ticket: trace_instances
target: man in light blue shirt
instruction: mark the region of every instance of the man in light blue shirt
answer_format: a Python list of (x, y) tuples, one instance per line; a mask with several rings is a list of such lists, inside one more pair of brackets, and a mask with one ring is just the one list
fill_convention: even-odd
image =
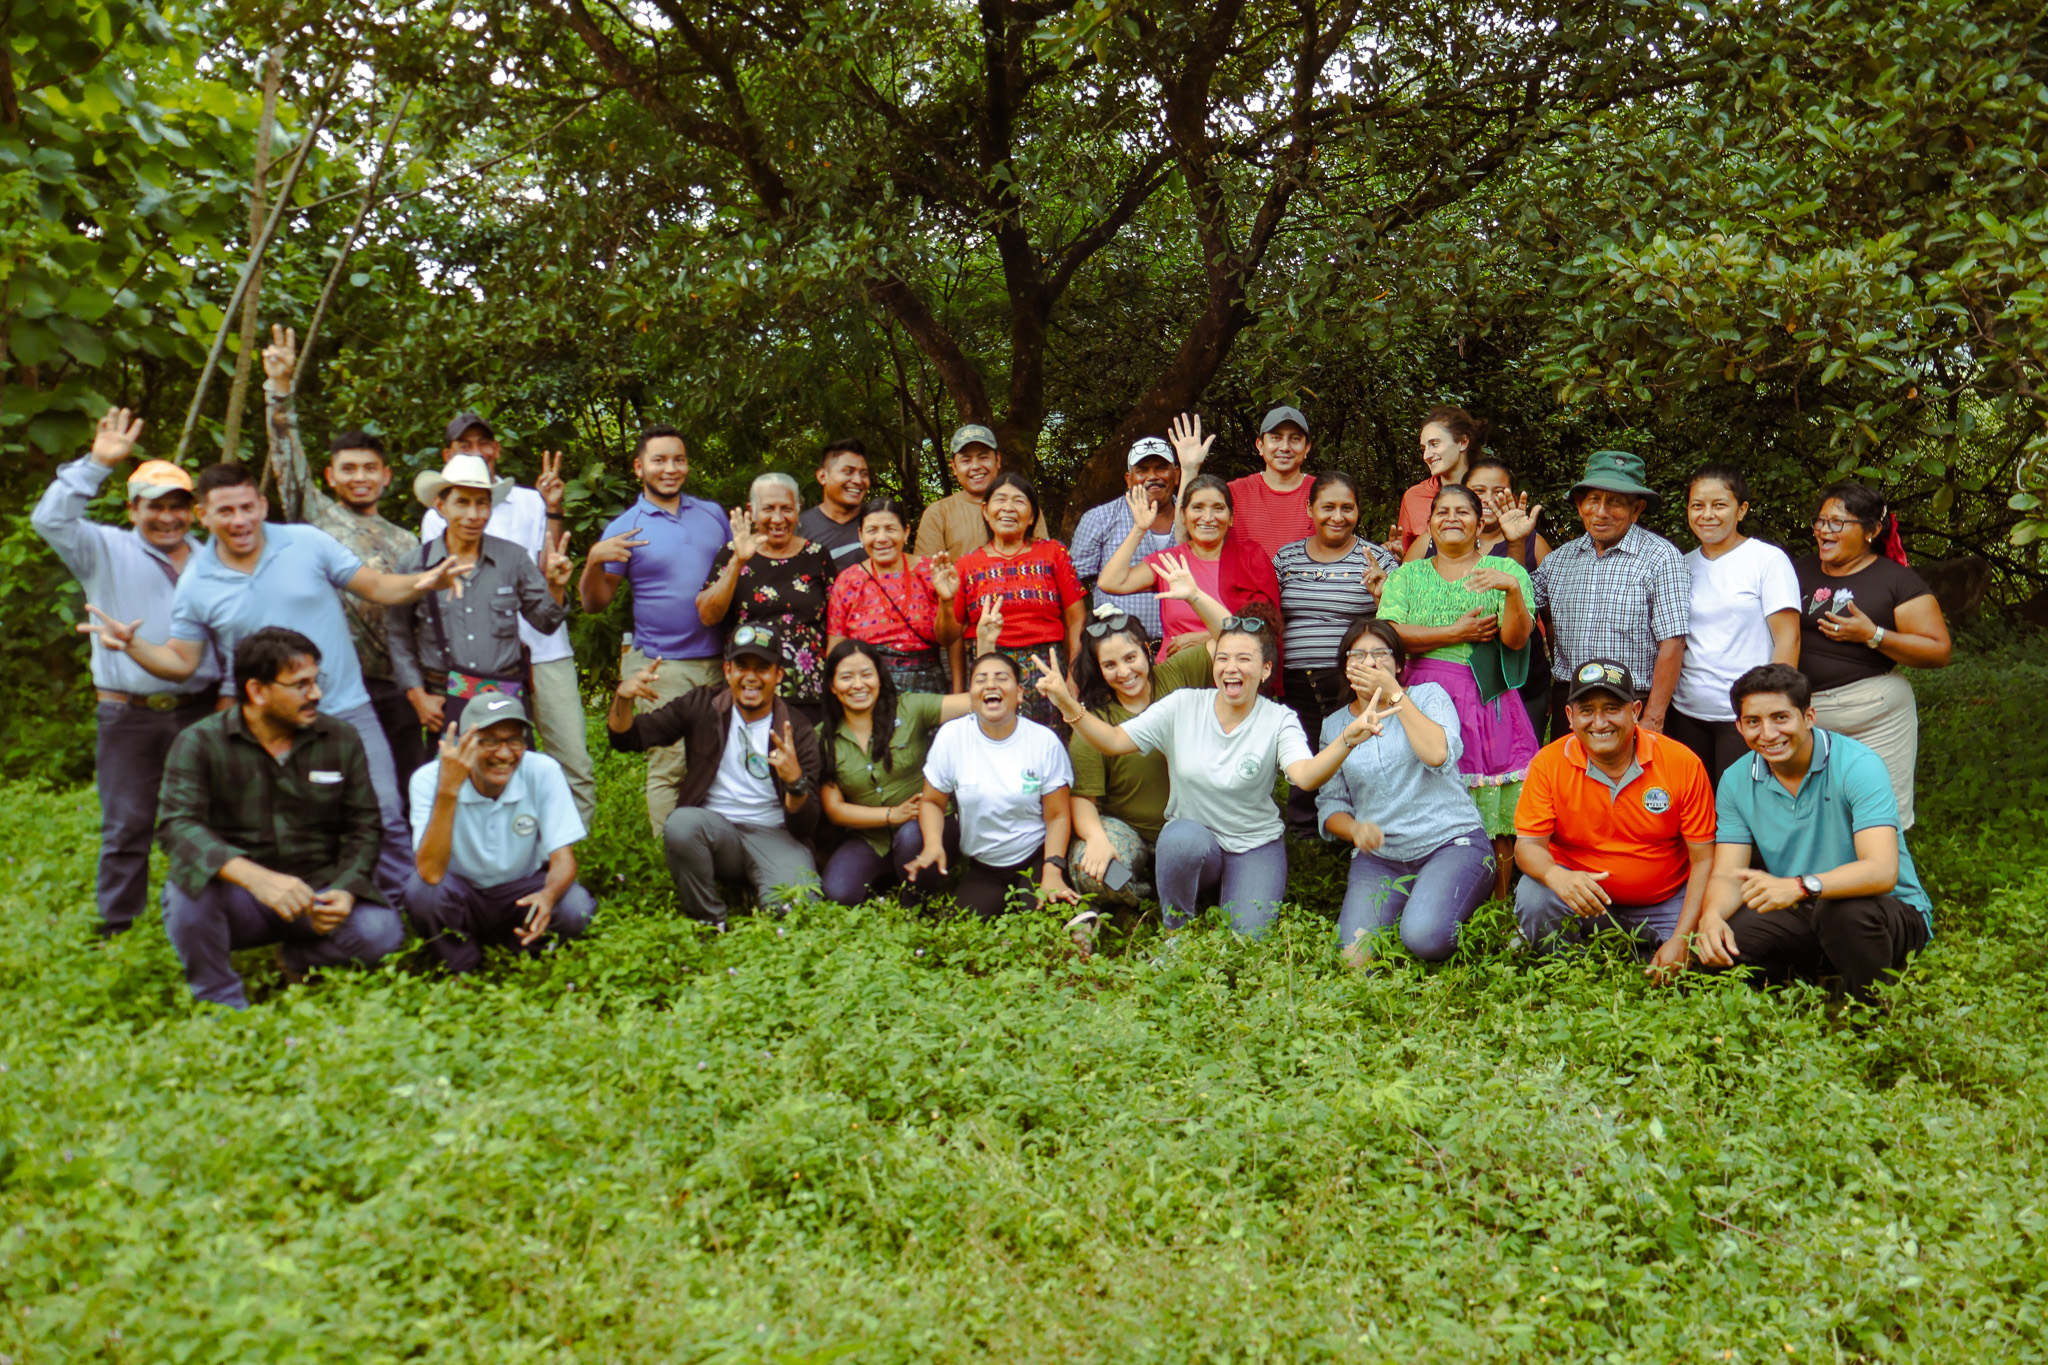
[[(101, 420), (89, 455), (63, 466), (34, 509), (31, 524), (79, 580), (87, 597), (123, 619), (137, 619), (156, 634), (167, 630), (176, 585), (202, 545), (189, 533), (194, 514), (191, 476), (174, 464), (151, 460), (138, 465), (127, 482), (129, 529), (89, 521), (87, 511), (114, 468), (134, 451), (144, 424), (124, 409), (110, 409)], [(184, 729), (214, 709), (221, 673), (219, 659), (209, 651), (184, 683), (174, 685), (149, 673), (121, 652), (92, 637), (91, 672), (97, 696), (95, 774), (103, 817), (96, 889), (104, 936), (125, 932), (146, 906), (149, 850), (157, 819), (158, 795), (169, 746)]]
[(86, 608), (98, 621), (86, 626), (109, 651), (122, 652), (151, 675), (183, 686), (212, 651), (230, 655), (242, 639), (267, 626), (284, 626), (310, 638), (321, 652), (320, 711), (350, 724), (360, 734), (383, 820), (386, 841), (378, 867), (378, 887), (394, 897), (402, 887), (411, 859), (403, 796), (390, 747), (367, 694), (337, 587), (386, 606), (401, 605), (459, 582), (467, 571), (447, 559), (422, 576), (382, 574), (367, 568), (328, 534), (304, 525), (266, 525), (268, 506), (251, 471), (238, 463), (222, 463), (203, 470), (194, 489), (200, 518), (212, 539), (193, 554), (174, 595), (166, 640), (158, 644), (143, 637), (141, 618), (118, 619), (93, 601)]
[(1715, 862), (1695, 940), (1699, 958), (1708, 968), (1755, 965), (1765, 981), (1836, 974), (1854, 997), (1869, 1003), (1879, 982), (1891, 980), (1932, 937), (1932, 905), (1908, 852), (1888, 771), (1878, 754), (1852, 738), (1815, 728), (1809, 680), (1789, 664), (1766, 664), (1747, 671), (1730, 688), (1738, 727), (1753, 753), (1721, 773), (1718, 785)]
[[(1094, 605), (1122, 611), (1143, 623), (1153, 641), (1158, 641), (1163, 628), (1156, 596), (1150, 592), (1124, 595), (1105, 593), (1095, 583), (1106, 562), (1132, 530), (1133, 516), (1126, 501), (1120, 497), (1085, 511), (1072, 537), (1070, 557), (1076, 572), (1092, 593)], [(1133, 556), (1133, 563), (1141, 562), (1147, 555), (1174, 547), (1175, 494), (1180, 480), (1180, 468), (1167, 441), (1157, 437), (1143, 437), (1133, 444), (1127, 456), (1126, 487), (1146, 487), (1156, 515)]]
[[(632, 465), (644, 488), (641, 498), (604, 528), (603, 536), (591, 549), (578, 587), (585, 612), (602, 612), (612, 601), (622, 580), (631, 585), (632, 635), (621, 661), (620, 677), (631, 678), (661, 662), (650, 688), (656, 699), (636, 701), (636, 714), (646, 714), (697, 687), (722, 685), (723, 631), (703, 622), (696, 603), (719, 553), (732, 537), (729, 516), (715, 503), (684, 492), (690, 463), (683, 437), (674, 427), (657, 425), (640, 432)], [(658, 839), (675, 807), (684, 768), (681, 744), (648, 749), (646, 799), (651, 826)]]
[(530, 752), (530, 723), (519, 699), (484, 690), (462, 712), (458, 739), (441, 741), (439, 762), (414, 772), (409, 789), (416, 850), (403, 899), (417, 926), (452, 975), (480, 967), (483, 941), (496, 941), (537, 953), (545, 934), (574, 939), (586, 930), (596, 907), (593, 896), (578, 882), (573, 846), (587, 834), (560, 764), (547, 755)]

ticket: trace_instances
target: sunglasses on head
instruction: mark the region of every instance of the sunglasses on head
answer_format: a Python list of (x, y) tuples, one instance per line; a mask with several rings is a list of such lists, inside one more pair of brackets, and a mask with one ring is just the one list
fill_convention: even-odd
[(1235, 633), (1258, 634), (1269, 629), (1268, 623), (1263, 617), (1231, 615), (1224, 620), (1221, 627), (1221, 633)]
[(1117, 612), (1091, 621), (1084, 626), (1084, 633), (1091, 638), (1099, 639), (1132, 628), (1136, 623), (1136, 618), (1126, 613)]

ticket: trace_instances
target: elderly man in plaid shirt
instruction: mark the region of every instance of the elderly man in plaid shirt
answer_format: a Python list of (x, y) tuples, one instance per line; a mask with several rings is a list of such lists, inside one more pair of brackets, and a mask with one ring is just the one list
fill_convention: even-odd
[(1681, 672), (1689, 620), (1691, 581), (1679, 550), (1636, 522), (1660, 497), (1645, 484), (1646, 467), (1641, 457), (1622, 451), (1597, 451), (1569, 495), (1586, 533), (1552, 550), (1532, 575), (1537, 608), (1548, 608), (1555, 644), (1550, 733), (1561, 736), (1570, 730), (1564, 715), (1564, 695), (1579, 668), (1593, 658), (1618, 660), (1637, 679), (1650, 678), (1639, 725), (1660, 734)]
[[(1160, 638), (1162, 627), (1156, 596), (1152, 592), (1118, 595), (1105, 592), (1096, 584), (1104, 565), (1130, 532), (1135, 519), (1125, 498), (1118, 497), (1088, 510), (1081, 517), (1073, 534), (1070, 558), (1076, 573), (1091, 591), (1095, 605), (1125, 612), (1142, 622), (1154, 642)], [(1127, 452), (1126, 488), (1145, 487), (1153, 503), (1154, 518), (1132, 561), (1175, 546), (1175, 496), (1180, 480), (1180, 468), (1172, 448), (1161, 438), (1149, 436), (1138, 439)]]
[(248, 1004), (242, 980), (229, 963), (232, 951), (275, 943), (288, 980), (311, 969), (348, 961), (372, 963), (399, 949), (404, 926), (371, 881), (383, 838), (382, 817), (360, 737), (350, 722), (318, 712), (320, 651), (308, 637), (289, 629), (268, 626), (241, 639), (232, 660), (238, 704), (191, 725), (176, 739), (166, 763), (160, 806), (159, 836), (170, 861), (164, 903), (165, 927), (196, 999), (240, 1009)]

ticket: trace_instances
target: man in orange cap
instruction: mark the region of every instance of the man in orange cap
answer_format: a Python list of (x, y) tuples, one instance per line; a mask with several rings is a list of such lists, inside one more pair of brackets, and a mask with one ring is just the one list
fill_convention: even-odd
[[(168, 632), (175, 586), (199, 543), (190, 533), (195, 513), (192, 477), (179, 466), (155, 459), (139, 463), (126, 482), (128, 529), (90, 521), (86, 512), (115, 468), (134, 452), (144, 424), (126, 409), (110, 408), (99, 424), (89, 454), (62, 467), (32, 513), (32, 525), (83, 585), (86, 597), (125, 619), (141, 619), (147, 632), (160, 637)], [(109, 650), (96, 635), (91, 644), (91, 672), (96, 692), (96, 778), (102, 809), (102, 836), (96, 890), (105, 936), (128, 930), (146, 902), (149, 850), (157, 819), (158, 792), (169, 746), (186, 727), (212, 712), (223, 670), (210, 652), (191, 676), (174, 684), (149, 673), (125, 653)]]

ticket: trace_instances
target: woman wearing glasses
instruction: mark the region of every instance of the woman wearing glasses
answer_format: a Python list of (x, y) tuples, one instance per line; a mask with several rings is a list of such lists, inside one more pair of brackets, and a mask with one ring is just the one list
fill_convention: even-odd
[[(1071, 823), (1072, 772), (1065, 748), (1051, 730), (1019, 714), (1023, 690), (1017, 665), (1003, 653), (988, 653), (974, 661), (967, 694), (971, 713), (941, 726), (925, 760), (918, 817), (922, 850), (903, 867), (905, 878), (922, 887), (930, 876), (943, 876), (962, 853), (966, 860), (954, 895), (961, 905), (986, 921), (1003, 913), (1013, 890), (1033, 891), (1039, 903), (1073, 902), (1078, 898), (1065, 879)], [(947, 851), (946, 813), (950, 801), (958, 806), (957, 854)]]
[[(978, 632), (984, 612), (995, 611), (999, 628), (997, 651), (1010, 659), (1020, 673), (1034, 665), (1036, 654), (1050, 651), (1065, 666), (1075, 657), (1088, 594), (1073, 567), (1065, 546), (1053, 539), (1034, 536), (1039, 520), (1039, 500), (1034, 484), (1020, 473), (1004, 472), (991, 482), (981, 508), (990, 536), (988, 543), (962, 557), (958, 565), (960, 589), (954, 605), (959, 622), (968, 630)], [(1057, 716), (1034, 692), (1025, 701), (1025, 714), (1042, 724), (1051, 724)]]
[(1953, 647), (1943, 613), (1924, 580), (1908, 566), (1897, 523), (1879, 494), (1862, 485), (1844, 481), (1824, 490), (1812, 526), (1818, 552), (1793, 561), (1803, 601), (1799, 661), (1812, 686), (1815, 720), (1820, 727), (1858, 739), (1884, 758), (1899, 807), (1902, 832), (1911, 828), (1918, 735), (1917, 709), (1911, 686), (1894, 671), (1899, 663), (1921, 668), (1947, 667)]
[[(1325, 471), (1311, 482), (1308, 503), (1313, 535), (1283, 546), (1273, 557), (1285, 627), (1287, 664), (1283, 672), (1283, 696), (1308, 735), (1319, 733), (1325, 718), (1344, 704), (1349, 693), (1338, 649), (1352, 621), (1377, 611), (1377, 589), (1400, 563), (1392, 554), (1356, 535), (1361, 494), (1353, 477), (1340, 471)], [(1288, 819), (1292, 832), (1309, 838), (1317, 827), (1315, 794), (1297, 790), (1289, 796)]]
[(1262, 617), (1232, 616), (1223, 621), (1213, 648), (1212, 687), (1177, 690), (1118, 726), (1087, 713), (1057, 674), (1047, 669), (1036, 685), (1076, 730), (1105, 755), (1164, 753), (1172, 783), (1154, 859), (1166, 928), (1179, 929), (1208, 905), (1221, 905), (1238, 932), (1254, 938), (1264, 933), (1286, 892), (1288, 867), (1283, 822), (1271, 794), (1279, 771), (1297, 788), (1318, 789), (1377, 724), (1371, 717), (1355, 717), (1332, 744), (1313, 754), (1298, 720), (1286, 707), (1258, 694), (1277, 666), (1275, 632)]
[[(1074, 774), (1074, 842), (1069, 851), (1071, 882), (1084, 895), (1117, 891), (1104, 880), (1145, 880), (1151, 872), (1155, 847), (1164, 825), (1171, 782), (1166, 760), (1161, 753), (1106, 755), (1077, 733), (1067, 743)], [(1161, 561), (1167, 584), (1159, 600), (1190, 604), (1212, 633), (1203, 642), (1154, 665), (1154, 643), (1137, 617), (1106, 608), (1085, 626), (1075, 674), (1079, 703), (1106, 725), (1121, 725), (1180, 688), (1205, 686), (1211, 675), (1210, 640), (1227, 615), (1221, 604), (1200, 589), (1184, 561), (1169, 554)], [(1119, 863), (1130, 876), (1112, 875), (1111, 863)]]
[[(1166, 585), (1161, 556), (1172, 555), (1185, 561), (1200, 589), (1231, 612), (1265, 618), (1272, 629), (1281, 623), (1280, 588), (1270, 559), (1248, 538), (1229, 538), (1234, 516), (1232, 494), (1223, 479), (1204, 474), (1189, 480), (1180, 493), (1186, 543), (1173, 551), (1159, 551), (1134, 564), (1132, 560), (1144, 532), (1136, 522), (1150, 514), (1149, 492), (1141, 488), (1127, 492), (1134, 522), (1133, 530), (1110, 557), (1097, 580), (1102, 592), (1117, 594), (1161, 591)], [(1189, 602), (1162, 601), (1162, 659), (1208, 638), (1208, 628)], [(1278, 634), (1269, 637), (1278, 655)]]
[[(841, 571), (830, 589), (827, 611), (828, 654), (849, 638), (870, 644), (899, 693), (942, 694), (956, 690), (963, 679), (956, 679), (949, 653), (961, 630), (952, 608), (960, 581), (949, 554), (942, 550), (926, 559), (907, 555), (908, 509), (894, 499), (879, 496), (862, 505), (856, 529), (866, 559)], [(827, 694), (830, 690), (830, 669), (827, 665)]]
[(1463, 746), (1456, 707), (1449, 693), (1435, 682), (1400, 683), (1408, 659), (1397, 628), (1384, 620), (1359, 620), (1348, 629), (1341, 648), (1352, 700), (1323, 721), (1321, 738), (1329, 745), (1359, 716), (1375, 715), (1380, 728), (1350, 752), (1339, 771), (1315, 795), (1323, 836), (1354, 848), (1337, 932), (1340, 949), (1355, 967), (1375, 957), (1375, 939), (1396, 926), (1406, 950), (1426, 961), (1446, 960), (1454, 951), (1460, 929), (1495, 885), (1493, 847), (1458, 766)]
[(1478, 495), (1463, 485), (1446, 484), (1434, 494), (1429, 523), (1435, 554), (1403, 565), (1384, 585), (1378, 619), (1394, 624), (1410, 659), (1403, 679), (1408, 685), (1434, 681), (1454, 700), (1463, 745), (1458, 764), (1495, 847), (1495, 897), (1506, 896), (1518, 794), (1529, 762), (1539, 748), (1527, 712), (1515, 688), (1524, 680), (1533, 625), (1533, 589), (1527, 572), (1513, 559), (1481, 553), (1478, 538), (1482, 510)]
[(748, 507), (730, 512), (732, 540), (714, 561), (710, 579), (696, 597), (700, 619), (705, 626), (725, 625), (730, 633), (747, 624), (770, 627), (780, 641), (785, 668), (780, 696), (815, 726), (820, 717), (827, 600), (835, 573), (829, 551), (797, 533), (802, 500), (797, 482), (786, 473), (768, 472), (752, 480)]

